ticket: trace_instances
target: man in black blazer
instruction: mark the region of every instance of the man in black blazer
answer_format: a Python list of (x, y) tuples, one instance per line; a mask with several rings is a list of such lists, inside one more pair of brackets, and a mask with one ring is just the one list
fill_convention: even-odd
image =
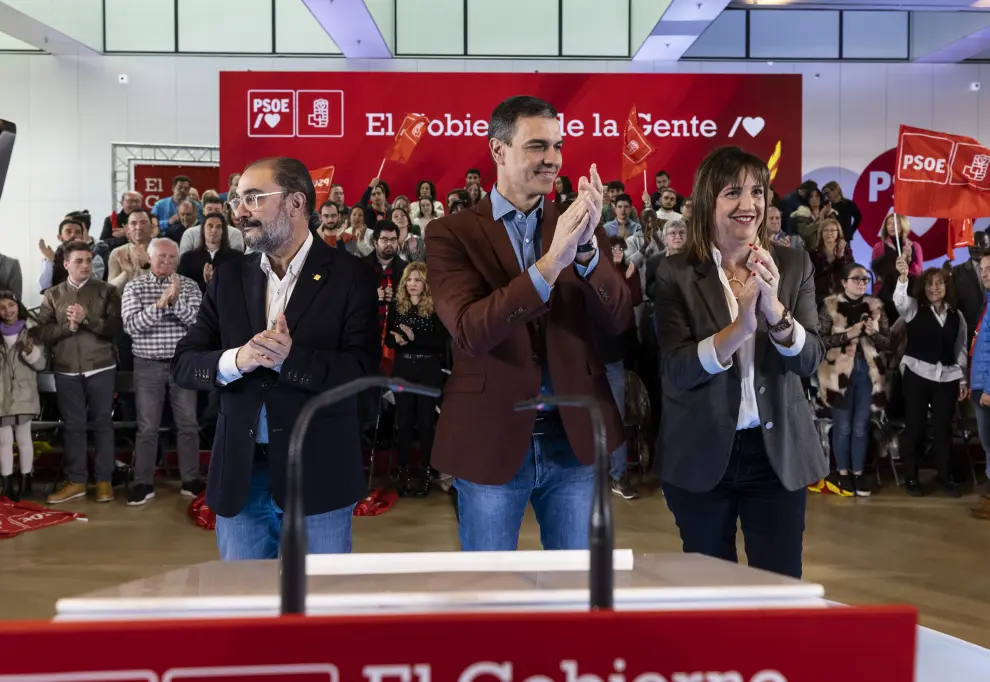
[[(207, 502), (217, 514), (217, 539), (222, 559), (277, 558), (285, 492), (286, 458), (290, 434), (301, 408), (316, 394), (377, 371), (380, 358), (375, 283), (365, 263), (314, 238), (308, 226), (315, 205), (315, 190), (305, 165), (293, 159), (275, 158), (256, 162), (244, 170), (230, 205), (252, 255), (218, 266), (208, 287), (196, 322), (176, 348), (171, 368), (176, 382), (184, 388), (220, 391), (220, 406), (207, 489)], [(357, 404), (354, 398), (321, 412), (312, 423), (303, 445), (304, 477), (303, 489), (310, 553), (348, 552), (351, 546), (351, 517), (353, 505), (365, 494)]]
[(965, 262), (953, 267), (952, 271), (955, 287), (958, 308), (966, 320), (968, 337), (967, 342), (967, 347), (971, 346), (974, 334), (982, 313), (986, 295), (981, 280), (979, 266), (982, 256), (990, 250), (990, 235), (983, 231), (974, 232), (974, 245), (967, 248), (970, 258)]

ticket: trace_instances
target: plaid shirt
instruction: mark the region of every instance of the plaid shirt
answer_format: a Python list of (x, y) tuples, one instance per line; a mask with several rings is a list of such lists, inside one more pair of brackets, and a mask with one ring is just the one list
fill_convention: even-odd
[(175, 274), (180, 279), (180, 293), (175, 303), (164, 309), (157, 308), (156, 303), (170, 284), (171, 278), (160, 279), (149, 272), (129, 282), (124, 289), (122, 300), (122, 315), (124, 330), (133, 338), (133, 356), (149, 360), (168, 360), (172, 358), (176, 346), (196, 319), (202, 298), (199, 287), (192, 279)]

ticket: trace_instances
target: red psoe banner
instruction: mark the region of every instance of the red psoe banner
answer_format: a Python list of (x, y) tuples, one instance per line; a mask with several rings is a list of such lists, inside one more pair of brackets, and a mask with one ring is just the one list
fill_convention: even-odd
[(402, 164), (408, 162), (421, 139), (429, 122), (425, 116), (414, 114), (406, 114), (401, 125), (393, 145), (385, 159)]
[(972, 218), (956, 218), (949, 221), (947, 252), (947, 256), (950, 260), (954, 260), (954, 248), (974, 246), (974, 226)]
[[(915, 661), (916, 610), (902, 607), (841, 607), (827, 608), (670, 612), (526, 613), (414, 616), (334, 617), (46, 624), (0, 623), (0, 639), (7, 653), (0, 674), (0, 682), (92, 682), (100, 679), (121, 682), (223, 682), (242, 680), (261, 682), (681, 682), (705, 680), (709, 682), (913, 682)], [(823, 642), (870, 642), (870, 652), (837, 672)]]
[[(629, 113), (624, 131), (622, 166), (622, 178), (623, 182), (629, 181), (647, 170), (647, 160), (655, 151), (654, 147), (648, 142), (642, 129), (638, 124), (639, 118), (636, 106), (634, 104)], [(643, 189), (648, 192), (648, 187)]]
[(977, 218), (990, 216), (990, 149), (971, 138), (901, 125), (898, 138), (897, 165), (895, 178), (894, 211), (902, 215), (937, 218)]
[(635, 103), (639, 128), (646, 141), (658, 151), (649, 158), (647, 171), (651, 190), (655, 173), (662, 169), (670, 172), (674, 189), (690, 195), (697, 166), (706, 154), (718, 146), (735, 145), (767, 160), (779, 139), (790, 152), (782, 158), (776, 182), (782, 195), (801, 182), (802, 94), (801, 75), (695, 74), (452, 73), (270, 72), (222, 72), (220, 76), (220, 149), (223, 174), (242, 170), (247, 163), (265, 156), (292, 156), (314, 169), (332, 159), (347, 202), (355, 204), (389, 152), (406, 114), (415, 111), (428, 119), (414, 157), (404, 164), (385, 164), (384, 179), (391, 185), (392, 195), (414, 195), (419, 180), (434, 181), (441, 199), (451, 189), (463, 187), (466, 169), (478, 168), (486, 190), (496, 181), (487, 141), (488, 122), (495, 106), (510, 96), (526, 94), (543, 98), (557, 109), (564, 144), (562, 174), (571, 178), (573, 185), (596, 162), (603, 182), (620, 178), (622, 171), (619, 151), (629, 110)]
[(313, 181), (316, 194), (316, 210), (319, 211), (319, 207), (329, 198), (333, 177), (335, 170), (335, 166), (327, 166), (313, 170), (310, 170), (310, 174)]

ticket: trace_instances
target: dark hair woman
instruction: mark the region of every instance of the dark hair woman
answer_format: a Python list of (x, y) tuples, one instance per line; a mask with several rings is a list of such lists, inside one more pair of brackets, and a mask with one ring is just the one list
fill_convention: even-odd
[(769, 243), (766, 220), (769, 174), (765, 161), (734, 146), (714, 149), (699, 165), (692, 194), (694, 204), (686, 251), (661, 260), (657, 274), (655, 314), (662, 369), (662, 415), (658, 446), (665, 499), (679, 527), (684, 550), (737, 562), (735, 528), (741, 520), (749, 565), (790, 576), (801, 577), (806, 486), (826, 476), (828, 468), (801, 380), (814, 374), (825, 352), (818, 330), (812, 266), (805, 252)]
[(819, 328), (826, 350), (825, 361), (819, 366), (819, 382), (822, 400), (832, 411), (832, 444), (838, 476), (837, 486), (851, 495), (868, 497), (871, 491), (868, 479), (863, 475), (869, 440), (870, 412), (882, 410), (887, 404), (885, 378), (887, 369), (883, 354), (890, 346), (889, 326), (882, 301), (867, 294), (871, 276), (864, 266), (851, 262), (843, 267), (836, 277), (842, 292), (826, 296), (820, 309)]
[(907, 346), (900, 363), (905, 415), (905, 428), (901, 435), (900, 451), (905, 469), (907, 492), (913, 496), (923, 496), (918, 474), (918, 447), (920, 439), (929, 431), (929, 406), (931, 415), (930, 431), (938, 475), (937, 486), (950, 497), (959, 497), (960, 493), (951, 470), (952, 421), (955, 411), (955, 403), (968, 397), (966, 372), (968, 357), (966, 321), (955, 307), (955, 294), (951, 275), (938, 268), (927, 269), (916, 279), (913, 293), (908, 293), (909, 261), (903, 253), (895, 262), (899, 277), (893, 292), (893, 302), (907, 326)]

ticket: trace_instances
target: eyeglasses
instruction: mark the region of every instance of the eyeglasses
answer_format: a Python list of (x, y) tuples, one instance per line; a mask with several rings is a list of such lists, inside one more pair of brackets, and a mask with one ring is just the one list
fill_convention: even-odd
[(868, 276), (862, 276), (858, 277), (850, 277), (845, 281), (850, 281), (855, 282), (861, 284), (865, 284), (869, 283), (870, 279)]
[(233, 212), (237, 211), (242, 203), (248, 211), (254, 211), (258, 209), (259, 205), (259, 199), (265, 197), (284, 194), (284, 190), (266, 193), (254, 193), (246, 194), (243, 198), (233, 197), (228, 200), (228, 205)]
[(387, 244), (398, 244), (398, 238), (392, 238), (380, 237), (378, 241)]

